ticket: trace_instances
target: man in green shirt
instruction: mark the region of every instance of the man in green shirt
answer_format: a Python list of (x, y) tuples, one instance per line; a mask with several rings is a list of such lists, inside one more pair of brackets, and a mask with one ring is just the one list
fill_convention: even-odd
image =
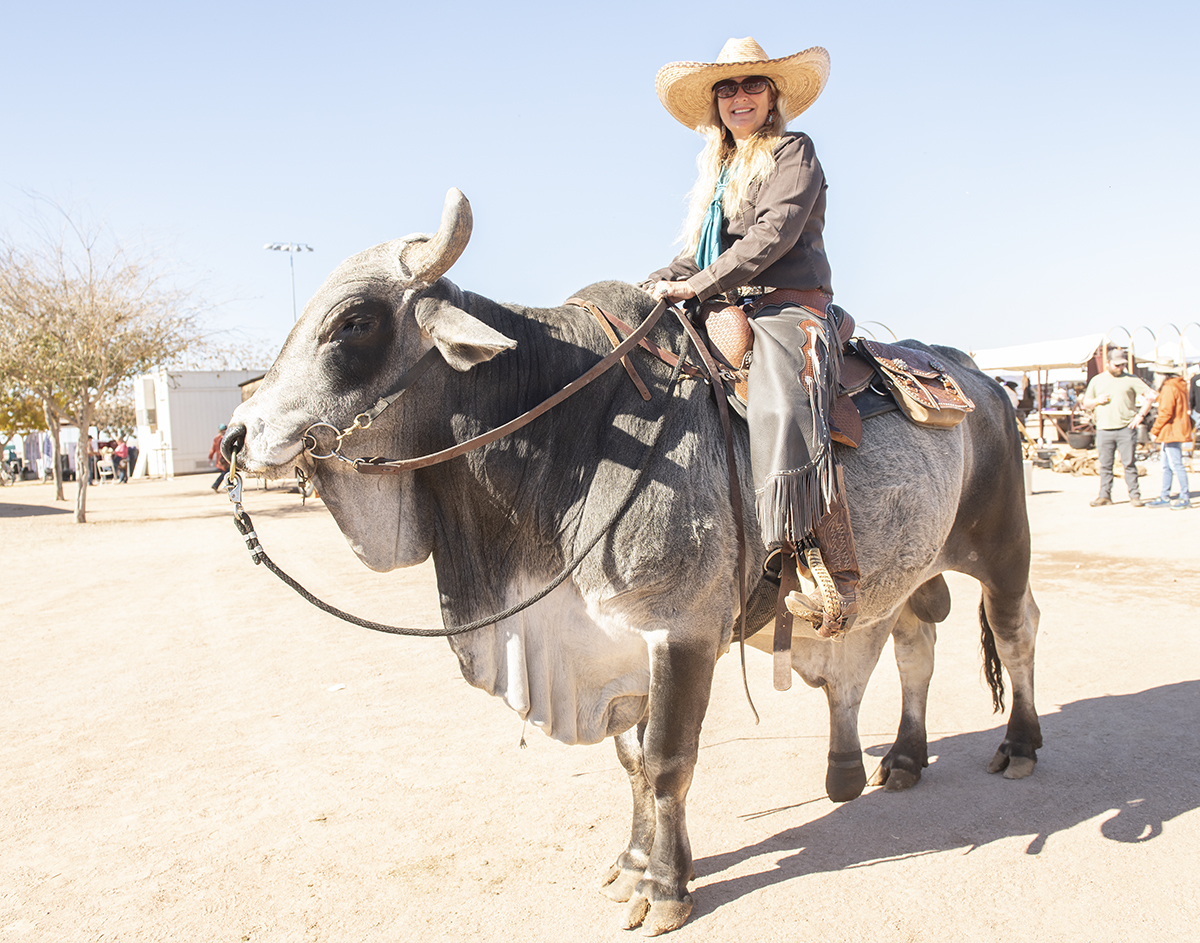
[[(1110, 505), (1115, 455), (1119, 452), (1124, 468), (1124, 477), (1132, 507), (1140, 507), (1144, 503), (1140, 496), (1138, 473), (1134, 457), (1137, 427), (1143, 420), (1156, 395), (1153, 389), (1141, 379), (1126, 372), (1128, 357), (1123, 349), (1109, 349), (1106, 371), (1092, 378), (1085, 391), (1081, 405), (1086, 409), (1093, 409), (1096, 428), (1096, 444), (1100, 474), (1100, 493), (1091, 503), (1093, 507)], [(1138, 396), (1147, 396), (1145, 410), (1138, 410)]]

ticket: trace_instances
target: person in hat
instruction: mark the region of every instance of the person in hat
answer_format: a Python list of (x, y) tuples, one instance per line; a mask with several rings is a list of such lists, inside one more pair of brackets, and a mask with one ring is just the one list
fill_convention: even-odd
[[(1170, 362), (1159, 362), (1154, 365), (1155, 384), (1159, 391), (1155, 403), (1159, 411), (1150, 433), (1152, 437), (1161, 444), (1162, 460), (1162, 485), (1159, 497), (1145, 503), (1150, 508), (1170, 507), (1174, 509), (1190, 509), (1190, 497), (1188, 477), (1182, 455), (1183, 442), (1192, 442), (1195, 431), (1189, 410), (1187, 384), (1182, 375), (1182, 367)], [(1178, 497), (1173, 503), (1170, 494), (1173, 478), (1179, 489)], [(1139, 415), (1144, 419), (1150, 408), (1149, 402)]]
[(209, 461), (219, 469), (219, 473), (211, 488), (214, 492), (218, 492), (225, 476), (229, 469), (229, 465), (221, 451), (221, 442), (227, 428), (227, 424), (218, 424), (218, 434), (214, 437), (210, 450)]
[(1142, 507), (1135, 453), (1137, 429), (1146, 415), (1138, 409), (1138, 397), (1146, 396), (1148, 404), (1153, 404), (1155, 391), (1138, 377), (1127, 372), (1128, 356), (1123, 349), (1111, 348), (1107, 352), (1106, 369), (1092, 378), (1085, 389), (1082, 407), (1094, 411), (1100, 483), (1099, 495), (1090, 504), (1094, 507), (1110, 505), (1115, 457), (1119, 452), (1124, 469), (1124, 476), (1131, 506)]
[[(758, 520), (768, 552), (768, 568), (793, 566), (800, 555), (825, 591), (789, 594), (787, 607), (827, 637), (847, 631), (857, 614), (858, 565), (840, 471), (831, 446), (830, 413), (835, 397), (840, 363), (842, 311), (832, 308), (831, 272), (823, 241), (827, 183), (810, 137), (785, 127), (816, 100), (829, 76), (829, 53), (819, 46), (773, 60), (753, 38), (729, 39), (714, 62), (673, 62), (661, 68), (655, 81), (659, 99), (673, 117), (706, 138), (684, 230), (685, 251), (641, 284), (654, 298), (695, 305), (712, 341), (735, 369), (747, 369), (745, 350), (753, 336), (752, 362), (745, 387)], [(719, 335), (740, 335), (739, 343), (723, 343)]]

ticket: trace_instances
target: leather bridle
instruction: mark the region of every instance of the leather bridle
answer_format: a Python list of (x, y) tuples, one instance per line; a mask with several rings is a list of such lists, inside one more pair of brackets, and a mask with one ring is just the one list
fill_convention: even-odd
[[(384, 457), (349, 458), (342, 451), (343, 442), (357, 431), (369, 428), (372, 423), (422, 376), (439, 356), (435, 346), (404, 373), (391, 392), (376, 402), (374, 407), (358, 415), (350, 426), (341, 430), (327, 422), (315, 422), (303, 433), (304, 452), (314, 459), (336, 459), (350, 464), (359, 472), (369, 474), (394, 474), (440, 464), (501, 439), (528, 424), (582, 389), (625, 358), (634, 347), (640, 345), (668, 308), (665, 300), (660, 300), (645, 321), (611, 352), (581, 376), (518, 417), (487, 432), (435, 453), (407, 459), (392, 459)], [(322, 427), (332, 430), (337, 438), (330, 449), (322, 453), (316, 451), (319, 447), (313, 431)], [(676, 309), (672, 308), (685, 324), (688, 320)]]

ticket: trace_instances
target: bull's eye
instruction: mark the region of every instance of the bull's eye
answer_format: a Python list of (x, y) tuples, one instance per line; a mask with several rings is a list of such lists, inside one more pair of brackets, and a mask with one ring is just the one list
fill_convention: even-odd
[(338, 337), (356, 338), (366, 334), (372, 329), (375, 323), (374, 319), (358, 315), (351, 315), (342, 322), (338, 332)]
[(348, 341), (362, 340), (375, 333), (388, 315), (387, 306), (376, 303), (362, 303), (354, 306), (343, 313), (337, 321), (333, 331), (332, 339)]

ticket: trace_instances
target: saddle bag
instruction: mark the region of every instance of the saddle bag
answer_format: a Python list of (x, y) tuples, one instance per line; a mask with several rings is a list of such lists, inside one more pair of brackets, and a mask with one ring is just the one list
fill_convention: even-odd
[(859, 354), (872, 363), (903, 412), (913, 421), (921, 425), (947, 428), (955, 426), (965, 418), (966, 413), (974, 409), (974, 404), (946, 371), (943, 363), (934, 353), (895, 345), (886, 344), (860, 337), (851, 341)]

